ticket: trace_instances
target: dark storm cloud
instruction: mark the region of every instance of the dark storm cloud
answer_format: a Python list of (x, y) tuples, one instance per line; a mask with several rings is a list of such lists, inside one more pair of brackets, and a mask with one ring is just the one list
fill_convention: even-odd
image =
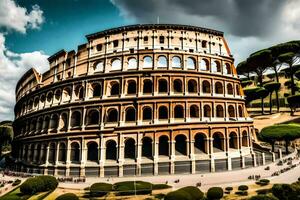
[(160, 16), (161, 23), (180, 23), (187, 22), (187, 19), (190, 24), (214, 28), (224, 31), (236, 36), (264, 36), (276, 29), (276, 24), (279, 19), (281, 10), (284, 4), (288, 2), (284, 0), (144, 0), (112, 0), (113, 3), (122, 11), (125, 16), (134, 18), (137, 22), (144, 23), (151, 23), (156, 22), (156, 17)]

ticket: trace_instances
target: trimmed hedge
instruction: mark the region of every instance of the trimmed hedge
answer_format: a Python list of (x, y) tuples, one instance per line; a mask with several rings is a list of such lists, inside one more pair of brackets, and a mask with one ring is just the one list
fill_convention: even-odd
[(152, 184), (152, 190), (167, 189), (172, 187), (172, 186), (165, 184)]
[(184, 187), (172, 192), (168, 193), (165, 197), (164, 199), (167, 200), (199, 200), (204, 199), (204, 194), (199, 188), (192, 186), (186, 186), (188, 187)]
[(189, 186), (181, 188), (180, 187), (179, 191), (183, 191), (189, 193), (191, 195), (192, 199), (202, 199), (204, 197), (204, 193), (198, 188), (193, 186)]
[(255, 195), (257, 196), (253, 196), (248, 200), (278, 200), (278, 199), (272, 196), (264, 195)]
[(238, 190), (245, 191), (249, 189), (250, 188), (246, 185), (240, 185), (238, 188)]
[(270, 193), (271, 190), (269, 189), (260, 189), (255, 191), (257, 192), (255, 193), (260, 194), (265, 194)]
[(79, 200), (79, 198), (77, 197), (78, 196), (72, 193), (68, 193), (61, 195), (54, 200)]
[(211, 187), (213, 188), (209, 188), (209, 190), (207, 192), (207, 198), (210, 200), (218, 200), (222, 198), (223, 196), (223, 189), (220, 187)]
[(39, 192), (41, 192), (53, 190), (57, 187), (58, 183), (58, 182), (55, 177), (51, 176), (37, 176), (39, 177), (29, 178), (20, 186), (20, 191), (24, 194), (31, 194), (29, 195), (35, 194)]
[(119, 191), (117, 193), (117, 195), (126, 195), (143, 194), (151, 194), (152, 190), (152, 184), (148, 182), (140, 181), (125, 181), (123, 182), (119, 182), (114, 184), (113, 187), (115, 191)]
[(12, 186), (16, 186), (20, 184), (21, 182), (21, 180), (20, 179), (16, 179), (12, 184)]
[(101, 197), (105, 195), (111, 191), (113, 190), (113, 186), (112, 184), (104, 183), (94, 183), (90, 188), (90, 196), (93, 197)]

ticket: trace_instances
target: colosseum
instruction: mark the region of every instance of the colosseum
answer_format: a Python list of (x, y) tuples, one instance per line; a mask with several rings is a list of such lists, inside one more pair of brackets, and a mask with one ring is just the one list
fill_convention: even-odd
[(146, 24), (119, 27), (87, 35), (87, 43), (78, 46), (77, 52), (61, 50), (48, 58), (50, 69), (42, 74), (32, 68), (23, 75), (17, 84), (16, 89), (14, 154), (16, 158), (17, 170), (34, 173), (49, 174), (57, 176), (112, 177), (191, 173), (204, 173), (245, 168), (257, 165), (257, 155), (253, 149), (253, 142), (256, 138), (252, 120), (248, 115), (240, 82), (233, 64), (234, 59), (225, 40), (223, 32), (194, 26), (167, 24)]

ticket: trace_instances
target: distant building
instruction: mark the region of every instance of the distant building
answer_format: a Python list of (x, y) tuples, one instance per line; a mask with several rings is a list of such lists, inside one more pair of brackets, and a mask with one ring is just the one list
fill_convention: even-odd
[(255, 165), (255, 158), (252, 146), (254, 135), (253, 121), (249, 117), (245, 108), (244, 97), (236, 71), (233, 65), (233, 59), (222, 32), (193, 26), (164, 24), (146, 24), (114, 28), (85, 36), (88, 42), (79, 46), (77, 52), (61, 50), (49, 58), (50, 69), (41, 75), (34, 69), (29, 70), (19, 81), (16, 88), (16, 99), (14, 128), (15, 128), (14, 154), (20, 164), (17, 169), (23, 171), (61, 176), (123, 176), (186, 173), (198, 173), (237, 169)]

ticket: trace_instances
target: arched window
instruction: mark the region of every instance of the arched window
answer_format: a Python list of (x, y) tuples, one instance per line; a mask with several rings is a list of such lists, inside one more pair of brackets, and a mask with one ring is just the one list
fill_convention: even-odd
[(159, 93), (163, 93), (168, 92), (168, 85), (167, 80), (163, 79), (161, 79), (158, 81), (159, 87)]
[(211, 93), (210, 84), (209, 82), (205, 80), (205, 81), (202, 82), (202, 89), (203, 93)]
[(231, 68), (230, 64), (226, 63), (225, 66), (226, 75), (227, 74), (232, 74)]
[(112, 83), (111, 84), (111, 95), (119, 95), (120, 93), (120, 87), (118, 82), (114, 82)]
[(233, 95), (233, 89), (232, 84), (228, 83), (227, 86), (227, 94), (232, 95)]
[(67, 113), (62, 113), (61, 115), (59, 127), (62, 129), (60, 130), (67, 130), (68, 121), (68, 117)]
[(51, 102), (53, 98), (53, 93), (51, 92), (50, 91), (47, 95), (47, 102), (50, 103), (51, 103)]
[(174, 112), (174, 117), (177, 118), (184, 118), (184, 114), (183, 107), (181, 105), (177, 105), (176, 107), (175, 105)]
[(242, 106), (238, 106), (239, 116), (240, 117), (244, 117), (244, 111)]
[(90, 110), (87, 115), (87, 125), (95, 125), (99, 124), (99, 111), (97, 110)]
[(167, 58), (164, 56), (159, 56), (158, 58), (158, 62), (157, 67), (164, 68), (168, 67), (167, 66)]
[(236, 149), (238, 148), (237, 141), (237, 134), (235, 132), (231, 132), (229, 135), (229, 148)]
[(229, 105), (228, 108), (229, 117), (235, 117), (235, 110), (233, 106), (231, 105)]
[(152, 152), (152, 141), (153, 143), (152, 139), (148, 137), (144, 137), (142, 140), (142, 157), (152, 158), (153, 153)]
[(93, 83), (95, 84), (92, 84), (92, 90), (94, 99), (96, 97), (100, 97), (101, 95), (101, 85), (97, 83)]
[(218, 94), (223, 94), (223, 87), (222, 83), (218, 82), (216, 82), (215, 85), (215, 93)]
[(167, 107), (163, 106), (160, 106), (159, 109), (159, 119), (168, 119), (168, 111)]
[(187, 60), (187, 69), (196, 69), (196, 63), (194, 58), (190, 57), (188, 57)]
[(37, 125), (37, 129), (36, 127), (37, 131), (41, 131), (43, 127), (43, 119), (41, 116), (38, 120)]
[(153, 89), (152, 81), (148, 79), (147, 79), (143, 81), (143, 93), (146, 94), (152, 93)]
[(175, 68), (181, 68), (182, 66), (180, 57), (176, 56), (172, 57), (172, 67)]
[(189, 80), (188, 83), (188, 92), (191, 93), (197, 93), (197, 82), (194, 80)]
[(239, 95), (240, 95), (240, 89), (239, 85), (236, 85), (236, 94)]
[(195, 154), (207, 153), (206, 144), (205, 145), (206, 138), (205, 134), (199, 133), (197, 135), (196, 133), (194, 140), (195, 140), (194, 145), (195, 149), (194, 147)]
[(66, 162), (66, 147), (65, 143), (60, 143), (59, 146), (59, 150), (58, 161), (62, 162)]
[(153, 62), (152, 57), (148, 56), (145, 56), (143, 62), (143, 68), (152, 68), (153, 66)]
[(82, 99), (84, 97), (84, 93), (83, 86), (79, 85), (75, 88), (75, 95), (76, 95), (78, 99)]
[(104, 69), (104, 63), (105, 62), (101, 61), (97, 63), (96, 64), (94, 67), (94, 71), (97, 72), (102, 72)]
[(136, 82), (133, 80), (132, 80), (128, 81), (127, 95), (128, 94), (136, 94)]
[(173, 89), (175, 93), (181, 93), (183, 91), (182, 88), (182, 81), (179, 79), (175, 79), (173, 83)]
[(50, 118), (51, 117), (47, 116), (44, 118), (43, 127), (43, 129), (46, 130), (50, 129), (49, 128)]
[(243, 131), (242, 136), (242, 146), (243, 146), (247, 147), (248, 145), (248, 135), (246, 131)]
[(91, 142), (87, 144), (88, 148), (87, 151), (88, 149), (87, 156), (87, 160), (90, 161), (97, 161), (99, 160), (98, 155), (98, 144), (95, 142)]
[(111, 70), (121, 70), (121, 60), (119, 59), (115, 59), (113, 60), (112, 61), (111, 66)]
[(137, 69), (137, 62), (136, 58), (129, 58), (128, 63), (128, 69)]
[(105, 121), (110, 122), (117, 122), (118, 120), (118, 111), (116, 109), (112, 108), (113, 109), (109, 109), (107, 113), (107, 120)]
[(221, 67), (219, 62), (218, 61), (214, 61), (212, 65), (212, 72), (221, 72)]
[[(49, 149), (49, 154), (48, 159), (49, 163), (52, 163), (52, 165), (55, 161), (56, 153), (55, 155), (56, 150), (55, 145), (54, 143), (51, 143)], [(30, 153), (33, 154), (33, 152)]]
[(71, 162), (76, 163), (80, 161), (80, 148), (78, 143), (77, 142), (73, 142), (71, 145), (71, 151), (70, 158)]
[(193, 105), (191, 106), (190, 107), (190, 117), (193, 118), (199, 118), (199, 107), (197, 105)]
[(211, 107), (209, 105), (205, 105), (204, 108), (204, 117), (211, 117)]
[(135, 114), (136, 115), (135, 109), (132, 107), (128, 108), (127, 108), (126, 112), (125, 121), (128, 122), (133, 122), (137, 119), (136, 118)]
[(106, 160), (116, 160), (117, 158), (117, 145), (115, 141), (113, 140), (108, 140), (106, 143)]
[(177, 135), (175, 138), (175, 151), (177, 152), (174, 152), (178, 155), (187, 155), (187, 143), (186, 141), (187, 139), (185, 135)]
[(206, 59), (202, 59), (201, 61), (201, 65), (200, 69), (204, 71), (209, 71), (209, 61)]
[(163, 135), (164, 136), (160, 136), (159, 139), (159, 155), (169, 156), (169, 138), (167, 136)]
[(71, 116), (71, 127), (76, 127), (81, 126), (81, 113), (78, 111), (74, 111)]
[(34, 160), (38, 163), (42, 162), (41, 161), (40, 159), (41, 153), (41, 149), (42, 151), (41, 146), (41, 144), (38, 144), (36, 150), (36, 152)]
[(219, 105), (217, 105), (216, 110), (216, 117), (224, 117), (224, 111), (223, 106)]
[(56, 90), (54, 95), (55, 99), (55, 101), (59, 102), (58, 101), (60, 100), (61, 96), (61, 90)]
[(67, 87), (63, 89), (63, 99), (64, 103), (65, 101), (69, 101), (71, 97), (71, 89), (68, 87)]
[(224, 142), (223, 144), (224, 138), (221, 133), (214, 133), (213, 136), (213, 149), (214, 147), (213, 151), (215, 152), (224, 151)]
[(147, 107), (143, 108), (143, 120), (152, 120), (152, 109), (150, 107)]
[(50, 122), (50, 129), (57, 130), (58, 128), (59, 122), (59, 118), (57, 114), (53, 114), (55, 115), (52, 115)]
[(124, 157), (128, 159), (135, 159), (136, 155), (135, 144), (135, 140), (131, 138), (130, 138), (125, 141)]

